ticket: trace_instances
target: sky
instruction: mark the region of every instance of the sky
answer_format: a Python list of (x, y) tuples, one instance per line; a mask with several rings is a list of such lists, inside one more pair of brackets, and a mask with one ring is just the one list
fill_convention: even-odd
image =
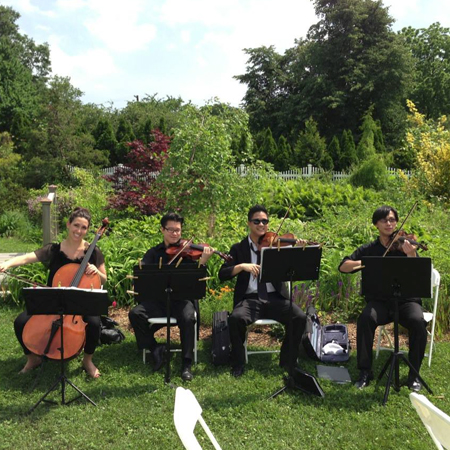
[[(294, 46), (296, 39), (304, 38), (310, 26), (318, 21), (311, 0), (3, 0), (2, 4), (11, 7), (22, 15), (18, 22), (20, 32), (29, 36), (38, 44), (49, 43), (53, 74), (70, 78), (72, 85), (83, 92), (82, 102), (122, 108), (129, 102), (149, 96), (181, 98), (200, 106), (214, 98), (234, 106), (239, 106), (247, 88), (232, 77), (245, 73), (247, 56), (242, 49), (273, 45), (278, 53), (283, 54), (285, 50)], [(450, 27), (450, 0), (384, 0), (384, 5), (389, 7), (390, 14), (395, 19), (394, 30), (399, 30), (406, 26), (425, 29), (435, 22), (440, 22), (442, 26)]]

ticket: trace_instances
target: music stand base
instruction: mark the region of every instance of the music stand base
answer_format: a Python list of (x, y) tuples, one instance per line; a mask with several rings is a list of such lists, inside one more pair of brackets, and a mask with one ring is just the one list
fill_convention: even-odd
[[(42, 397), (32, 406), (28, 412), (28, 414), (32, 412), (41, 402), (44, 402), (53, 404), (57, 404), (57, 402), (51, 400), (47, 400), (46, 397), (57, 388), (58, 384), (61, 384), (61, 405), (68, 405), (74, 401), (82, 397), (89, 401), (92, 405), (97, 406), (97, 404), (92, 400), (64, 375), (61, 375)], [(67, 383), (69, 385), (76, 390), (79, 394), (78, 396), (66, 402), (65, 395), (65, 387)]]
[[(378, 377), (378, 382), (379, 382), (389, 367), (388, 378), (386, 384), (384, 397), (383, 402), (383, 407), (387, 402), (391, 385), (398, 392), (400, 391), (399, 372), (399, 364), (400, 360), (404, 361), (415, 376), (427, 390), (431, 394), (433, 395), (433, 392), (424, 380), (403, 353), (393, 351), (383, 367), (383, 368)], [(395, 379), (393, 380), (394, 375), (395, 375)]]

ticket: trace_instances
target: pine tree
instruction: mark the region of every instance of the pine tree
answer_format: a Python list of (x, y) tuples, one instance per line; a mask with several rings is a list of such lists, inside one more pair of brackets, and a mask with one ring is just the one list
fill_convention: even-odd
[(337, 170), (341, 170), (341, 148), (338, 137), (334, 136), (329, 145), (327, 151), (328, 154), (332, 160), (334, 169)]
[(318, 129), (317, 124), (311, 116), (305, 123), (305, 127), (304, 131), (300, 132), (297, 142), (295, 146), (296, 163), (298, 167), (304, 167), (309, 164), (319, 167), (326, 149), (326, 144), (325, 139), (320, 136)]
[(347, 170), (353, 165), (357, 163), (356, 149), (353, 136), (351, 130), (344, 130), (342, 134), (341, 143), (341, 153), (340, 166), (340, 170)]

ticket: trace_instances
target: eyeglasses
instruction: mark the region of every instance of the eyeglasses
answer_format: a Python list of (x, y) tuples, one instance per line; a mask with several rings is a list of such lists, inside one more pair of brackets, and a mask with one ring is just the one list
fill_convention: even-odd
[(393, 218), (383, 218), (378, 221), (384, 224), (388, 223), (388, 222), (392, 224), (392, 223), (396, 223), (397, 221), (397, 219)]
[(170, 227), (168, 228), (164, 227), (165, 230), (170, 233), (177, 234), (181, 233), (181, 229), (179, 228), (170, 228)]
[(270, 222), (269, 221), (268, 219), (253, 219), (249, 221), (256, 225), (257, 225), (261, 224), (266, 225)]

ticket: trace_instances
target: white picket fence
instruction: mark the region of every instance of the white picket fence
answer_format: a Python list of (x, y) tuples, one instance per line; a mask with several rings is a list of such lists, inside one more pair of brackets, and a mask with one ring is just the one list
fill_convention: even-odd
[[(323, 169), (309, 165), (305, 167), (276, 173), (276, 176), (285, 180), (295, 180), (301, 178), (308, 178), (323, 173)], [(344, 172), (332, 171), (332, 180), (340, 180), (349, 177), (350, 173)], [(243, 165), (241, 165), (236, 168), (237, 173), (243, 176), (251, 175), (252, 170)], [(106, 168), (101, 171), (105, 175), (113, 175), (117, 169), (124, 166), (119, 164), (118, 166)], [(399, 176), (399, 170), (394, 168), (388, 168), (387, 170), (389, 175), (395, 176)], [(159, 172), (153, 172), (145, 175), (145, 179), (149, 177), (153, 179), (159, 175)], [(411, 175), (411, 171), (407, 170), (401, 172), (409, 178)], [(138, 173), (136, 179), (143, 180), (144, 176)]]

